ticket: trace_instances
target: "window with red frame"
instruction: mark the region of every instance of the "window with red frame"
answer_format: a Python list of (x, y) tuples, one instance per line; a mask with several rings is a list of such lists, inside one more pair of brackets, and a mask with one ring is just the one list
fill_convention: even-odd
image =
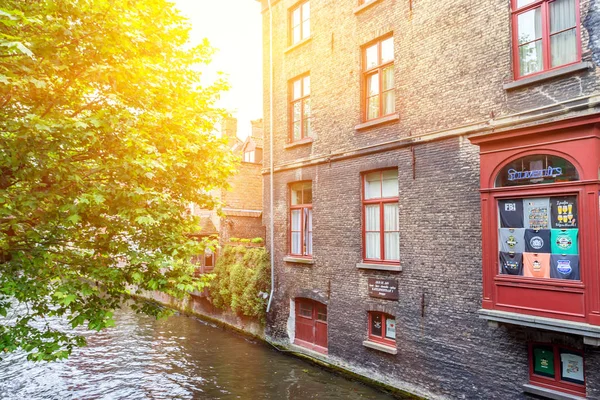
[(299, 182), (291, 185), (290, 190), (291, 199), (290, 204), (290, 255), (307, 257), (311, 257), (313, 253), (312, 244), (312, 182)]
[(392, 346), (396, 346), (396, 322), (395, 317), (381, 312), (369, 312), (369, 340)]
[(578, 0), (512, 0), (513, 41), (514, 47), (515, 72), (516, 78), (522, 77), (538, 73), (580, 61), (579, 7)]
[(533, 343), (529, 345), (530, 361), (530, 379), (531, 383), (536, 385), (559, 390), (569, 393), (578, 395), (585, 394), (584, 356), (582, 352), (554, 344), (547, 344)]
[(310, 136), (311, 132), (311, 126), (310, 89), (310, 76), (308, 75), (292, 80), (290, 89), (291, 93), (290, 106), (291, 134), (290, 141), (292, 142), (297, 141)]
[(399, 263), (399, 226), (398, 203), (398, 171), (395, 169), (372, 172), (363, 175), (363, 214), (364, 218), (363, 233), (364, 261), (390, 262)]
[(395, 113), (394, 56), (394, 52), (393, 37), (387, 37), (370, 44), (363, 49), (363, 83), (365, 95), (364, 106), (364, 120), (371, 120)]
[(310, 2), (306, 1), (301, 3), (292, 9), (290, 13), (290, 29), (291, 45), (301, 42), (301, 41), (310, 37)]

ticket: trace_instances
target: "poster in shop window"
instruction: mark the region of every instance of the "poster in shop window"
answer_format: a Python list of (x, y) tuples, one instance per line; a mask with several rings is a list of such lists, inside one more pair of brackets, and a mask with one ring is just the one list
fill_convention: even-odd
[(551, 214), (552, 228), (566, 229), (578, 227), (578, 211), (576, 199), (576, 196), (566, 196), (562, 197), (551, 197)]
[(583, 383), (584, 383), (583, 364), (583, 357), (576, 354), (563, 352), (561, 355), (562, 373), (562, 377)]
[(534, 229), (549, 229), (550, 221), (550, 198), (536, 198), (534, 199), (523, 199), (525, 215), (524, 216), (525, 228)]

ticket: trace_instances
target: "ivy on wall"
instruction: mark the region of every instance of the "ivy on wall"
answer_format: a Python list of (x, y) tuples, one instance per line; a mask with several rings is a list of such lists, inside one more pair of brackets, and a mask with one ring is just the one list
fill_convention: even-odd
[(209, 290), (210, 298), (214, 306), (221, 309), (230, 309), (234, 312), (245, 316), (257, 318), (261, 323), (265, 322), (266, 307), (268, 295), (270, 288), (270, 266), (269, 255), (264, 247), (252, 247), (225, 245), (213, 271), (214, 277), (210, 284)]

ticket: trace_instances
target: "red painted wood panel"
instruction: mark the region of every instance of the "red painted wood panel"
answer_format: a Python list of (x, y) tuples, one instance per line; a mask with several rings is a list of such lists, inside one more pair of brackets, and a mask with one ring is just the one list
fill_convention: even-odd
[(585, 306), (583, 293), (558, 290), (551, 290), (546, 287), (539, 288), (516, 286), (507, 286), (496, 284), (496, 308), (503, 307), (513, 308), (513, 311), (537, 315), (540, 313), (548, 313), (550, 317), (581, 321), (585, 319)]

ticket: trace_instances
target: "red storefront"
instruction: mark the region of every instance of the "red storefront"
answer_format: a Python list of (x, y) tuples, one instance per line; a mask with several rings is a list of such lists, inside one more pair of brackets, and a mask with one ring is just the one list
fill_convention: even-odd
[(483, 293), (481, 317), (492, 321), (509, 323), (583, 335), (588, 344), (598, 344), (600, 320), (599, 220), (600, 168), (600, 116), (592, 116), (501, 132), (476, 135), (469, 140), (480, 147), (480, 173), (482, 233)]

